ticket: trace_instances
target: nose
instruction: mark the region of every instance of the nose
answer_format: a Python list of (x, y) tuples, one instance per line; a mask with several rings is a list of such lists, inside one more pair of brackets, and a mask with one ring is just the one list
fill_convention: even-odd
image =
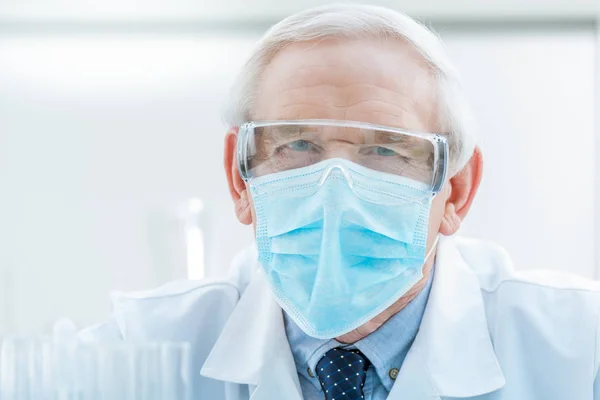
[(342, 176), (350, 188), (353, 188), (353, 183), (352, 178), (347, 168), (338, 161), (332, 159), (332, 162), (325, 170), (319, 182), (319, 186), (323, 185), (328, 178), (336, 176)]
[(358, 155), (360, 149), (360, 145), (353, 142), (347, 141), (337, 140), (336, 142), (330, 143), (326, 146), (326, 159), (332, 159), (341, 158), (355, 163), (359, 163)]

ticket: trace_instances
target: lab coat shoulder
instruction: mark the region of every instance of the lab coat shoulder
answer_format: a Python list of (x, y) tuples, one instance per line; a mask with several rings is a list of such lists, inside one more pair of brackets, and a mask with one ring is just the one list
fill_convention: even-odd
[[(522, 313), (530, 317), (536, 315), (547, 323), (564, 322), (565, 317), (571, 320), (579, 318), (596, 321), (600, 313), (600, 282), (586, 279), (568, 273), (541, 269), (537, 270), (524, 270), (515, 268), (507, 252), (497, 244), (475, 239), (455, 238), (456, 247), (467, 265), (477, 277), (484, 300), (487, 309), (501, 309), (505, 312)], [(523, 318), (528, 321), (532, 318)]]
[(190, 347), (190, 373), (192, 377), (192, 391), (194, 398), (209, 399), (243, 399), (246, 389), (240, 385), (228, 382), (224, 382), (200, 376), (200, 371), (249, 282), (252, 273), (256, 266), (256, 256), (252, 248), (248, 248), (237, 256), (229, 270), (229, 276), (223, 279), (194, 281), (178, 281), (169, 283), (152, 290), (130, 293), (115, 293), (111, 294), (112, 308), (112, 317), (106, 322), (80, 331), (78, 337), (82, 342), (120, 340), (141, 342), (148, 341), (187, 342)]
[(173, 281), (153, 289), (128, 293), (118, 292), (111, 293), (110, 298), (112, 311), (110, 318), (107, 322), (84, 329), (78, 333), (81, 340), (114, 340), (129, 339), (155, 341), (187, 341), (193, 343), (200, 340), (205, 344), (216, 341), (221, 330), (249, 282), (254, 266), (253, 248), (247, 248), (234, 259), (228, 276), (220, 279), (207, 279), (196, 281), (185, 280)]
[[(496, 354), (508, 381), (519, 379), (511, 374), (527, 372), (533, 381), (535, 375), (557, 378), (566, 382), (577, 382), (588, 391), (598, 374), (600, 359), (599, 355), (600, 333), (600, 283), (562, 272), (543, 270), (516, 270), (506, 251), (497, 245), (480, 240), (456, 238), (456, 246), (466, 264), (475, 274), (479, 282), (490, 334)], [(559, 387), (570, 387), (559, 382), (553, 382)]]

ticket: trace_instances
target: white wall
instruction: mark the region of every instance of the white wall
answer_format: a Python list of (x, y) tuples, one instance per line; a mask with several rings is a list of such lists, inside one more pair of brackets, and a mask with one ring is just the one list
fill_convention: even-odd
[(600, 239), (595, 236), (595, 215), (600, 210), (595, 202), (596, 158), (597, 151), (594, 128), (595, 96), (595, 39), (592, 32), (566, 32), (521, 34), (517, 32), (489, 35), (452, 34), (446, 37), (451, 53), (463, 74), (481, 129), (481, 137), (485, 163), (484, 176), (480, 193), (461, 233), (488, 238), (505, 246), (514, 258), (518, 268), (543, 268), (569, 271), (594, 279), (598, 266), (594, 250)]
[[(0, 39), (0, 100), (1, 147), (0, 195), (0, 263), (10, 274), (1, 282), (0, 301), (5, 307), (4, 316), (12, 330), (29, 331), (45, 326), (60, 315), (71, 316), (81, 323), (88, 323), (107, 313), (106, 294), (112, 288), (127, 290), (147, 288), (169, 280), (186, 277), (186, 269), (183, 213), (190, 198), (202, 198), (206, 204), (206, 217), (214, 223), (207, 242), (209, 275), (227, 267), (231, 254), (251, 239), (251, 232), (236, 224), (221, 165), (222, 143), (225, 128), (220, 123), (220, 105), (235, 71), (253, 39), (220, 39), (191, 37), (161, 38), (103, 37), (63, 38), (5, 38)], [(218, 257), (212, 255), (213, 242), (217, 242), (221, 249), (232, 248)]]
[[(184, 212), (189, 198), (202, 198), (206, 205), (203, 215), (207, 233), (206, 275), (223, 274), (234, 253), (252, 240), (252, 232), (236, 222), (221, 168), (223, 130), (218, 111), (233, 76), (259, 34), (249, 34), (242, 37), (160, 36), (0, 36), (0, 249), (0, 331), (34, 332), (46, 328), (59, 316), (70, 316), (81, 326), (103, 319), (108, 311), (105, 294), (111, 289), (131, 290), (145, 288), (186, 275)], [(591, 278), (594, 274), (593, 236), (594, 151), (594, 31), (496, 33), (492, 34), (445, 32), (443, 36), (463, 74), (480, 121), (486, 167), (481, 193), (463, 232), (501, 242), (509, 249), (519, 268), (542, 267), (565, 269)]]

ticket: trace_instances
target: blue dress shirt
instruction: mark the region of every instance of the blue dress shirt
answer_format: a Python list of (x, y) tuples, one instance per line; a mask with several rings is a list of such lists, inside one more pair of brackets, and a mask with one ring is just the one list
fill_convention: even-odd
[(417, 334), (428, 299), (434, 273), (433, 267), (425, 287), (412, 301), (377, 330), (366, 337), (351, 345), (345, 345), (333, 339), (317, 339), (307, 335), (284, 313), (286, 334), (292, 351), (298, 372), (301, 388), (305, 400), (323, 400), (324, 396), (319, 381), (314, 372), (318, 361), (329, 350), (336, 347), (343, 347), (347, 349), (357, 348), (368, 358), (372, 365), (368, 369), (364, 390), (365, 400), (382, 400), (386, 399), (392, 387), (397, 374)]

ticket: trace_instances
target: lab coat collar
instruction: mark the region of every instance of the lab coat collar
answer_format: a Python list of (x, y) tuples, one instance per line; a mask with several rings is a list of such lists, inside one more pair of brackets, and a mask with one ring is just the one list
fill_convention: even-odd
[(277, 304), (262, 270), (257, 268), (250, 283), (244, 292), (202, 368), (201, 374), (209, 378), (235, 383), (251, 385), (254, 389), (251, 393), (251, 400), (270, 400), (285, 394), (286, 399), (301, 400), (302, 396), (298, 376), (293, 357), (285, 332), (282, 308)]
[(474, 272), (470, 270), (451, 237), (440, 237), (436, 259), (436, 270), (432, 288), (421, 324), (420, 329), (406, 358), (388, 398), (393, 399), (404, 399), (433, 400), (443, 397), (472, 397), (495, 391), (504, 386), (505, 380), (494, 351), (490, 336), (479, 282)]
[[(436, 259), (436, 273), (428, 302), (419, 331), (399, 373), (388, 399), (436, 400), (442, 397), (471, 397), (495, 391), (504, 385), (505, 381), (491, 343), (480, 287), (476, 276), (469, 268), (456, 247), (452, 238), (440, 238)], [(252, 280), (237, 305), (203, 367), (201, 373), (209, 378), (257, 386), (250, 399), (255, 400), (268, 400), (285, 393), (287, 399), (298, 400), (302, 399), (296, 368), (285, 332), (282, 310), (276, 302), (262, 271), (257, 268)]]

